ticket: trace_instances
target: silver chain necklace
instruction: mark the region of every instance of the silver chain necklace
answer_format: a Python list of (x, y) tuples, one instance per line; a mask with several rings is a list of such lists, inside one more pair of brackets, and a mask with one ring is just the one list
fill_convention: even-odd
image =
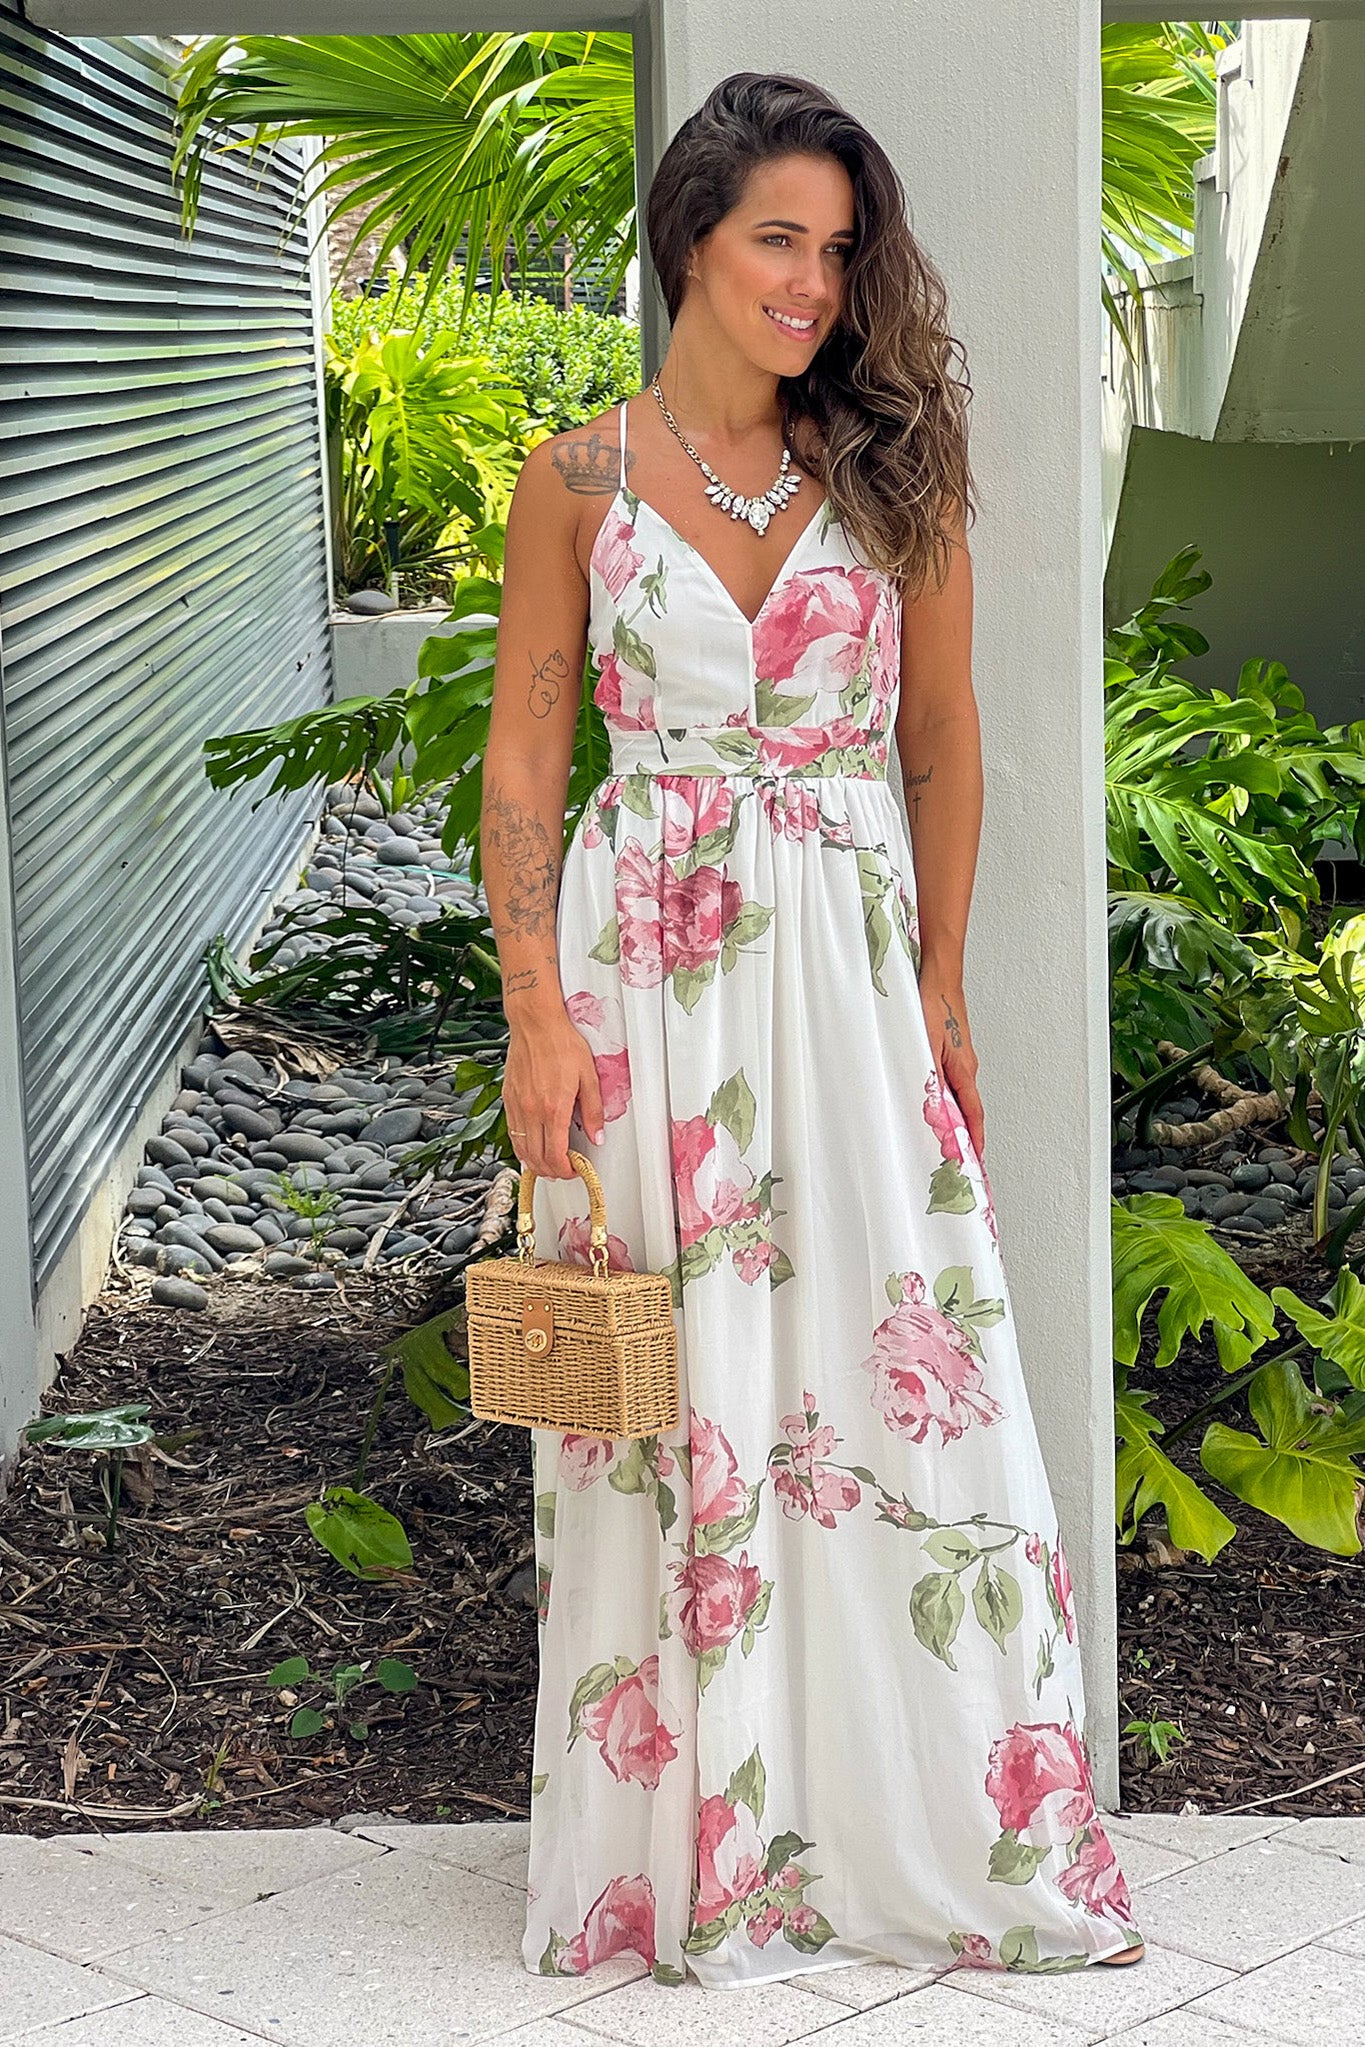
[(748, 497), (726, 485), (682, 433), (664, 399), (656, 372), (650, 386), (657, 400), (667, 425), (708, 479), (705, 490), (705, 496), (733, 519), (745, 519), (759, 536), (763, 534), (773, 514), (786, 508), (802, 481), (801, 473), (791, 469), (792, 456), (789, 447), (784, 449), (778, 476), (768, 490), (758, 496)]

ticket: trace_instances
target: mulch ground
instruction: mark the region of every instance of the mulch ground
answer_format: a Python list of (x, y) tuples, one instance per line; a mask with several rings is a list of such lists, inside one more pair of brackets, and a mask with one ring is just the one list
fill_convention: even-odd
[[(1183, 1734), (1163, 1764), (1150, 1757), (1138, 1736), (1126, 1737), (1121, 1750), (1124, 1806), (1136, 1810), (1176, 1810), (1189, 1799), (1206, 1812), (1244, 1808), (1296, 1816), (1365, 1813), (1365, 1560), (1310, 1548), (1277, 1523), (1216, 1488), (1198, 1462), (1199, 1429), (1171, 1448), (1174, 1461), (1199, 1481), (1237, 1525), (1237, 1534), (1212, 1563), (1141, 1531), (1132, 1548), (1118, 1551), (1120, 1722), (1170, 1720)], [(1308, 1246), (1303, 1217), (1269, 1240), (1235, 1242), (1227, 1231), (1217, 1234), (1260, 1287), (1289, 1286), (1305, 1301), (1317, 1303), (1333, 1277)], [(1155, 1348), (1154, 1337), (1141, 1355), (1133, 1383), (1160, 1388), (1157, 1410), (1171, 1428), (1203, 1404), (1226, 1380), (1211, 1341), (1185, 1348), (1177, 1362), (1157, 1373), (1147, 1362)], [(1231, 1426), (1249, 1428), (1244, 1400), (1236, 1394), (1218, 1412)], [(1298, 1334), (1281, 1314), (1278, 1324), (1288, 1338)]]
[[(129, 1458), (116, 1548), (104, 1547), (105, 1504), (90, 1455), (26, 1447), (0, 1525), (0, 1832), (306, 1824), (366, 1811), (424, 1820), (523, 1817), (528, 1809), (537, 1646), (536, 1615), (522, 1589), (533, 1552), (529, 1441), (520, 1431), (476, 1422), (434, 1434), (396, 1381), (381, 1413), (363, 1483), (399, 1515), (413, 1544), (414, 1570), (403, 1582), (363, 1583), (347, 1575), (315, 1542), (302, 1511), (326, 1483), (350, 1483), (377, 1383), (380, 1346), (444, 1304), (410, 1279), (352, 1274), (327, 1297), (240, 1281), (213, 1285), (205, 1315), (152, 1307), (141, 1283), (113, 1275), (43, 1403), (50, 1413), (145, 1399), (160, 1430), (193, 1433), (174, 1450)], [(1223, 1499), (1239, 1534), (1212, 1565), (1149, 1538), (1119, 1553), (1122, 1719), (1169, 1720), (1185, 1733), (1163, 1765), (1144, 1759), (1134, 1737), (1123, 1745), (1126, 1808), (1218, 1811), (1262, 1799), (1268, 1813), (1365, 1813), (1365, 1568), (1308, 1548), (1256, 1512)], [(388, 1657), (410, 1663), (419, 1682), (408, 1694), (366, 1683), (310, 1737), (289, 1733), (295, 1706), (327, 1708), (333, 1672)], [(1282, 1280), (1314, 1299), (1329, 1279), (1305, 1251), (1280, 1244), (1238, 1252), (1263, 1287)], [(1162, 1376), (1162, 1413), (1175, 1422), (1222, 1380), (1211, 1346), (1191, 1352)], [(302, 1654), (317, 1677), (285, 1699), (265, 1679), (279, 1661)], [(1198, 1472), (1192, 1440), (1179, 1453)]]

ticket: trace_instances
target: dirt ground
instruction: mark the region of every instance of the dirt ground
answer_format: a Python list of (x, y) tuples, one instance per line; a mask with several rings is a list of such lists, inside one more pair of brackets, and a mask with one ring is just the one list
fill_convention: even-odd
[[(231, 1279), (212, 1284), (207, 1314), (153, 1307), (142, 1279), (114, 1275), (43, 1403), (50, 1413), (145, 1399), (159, 1430), (188, 1433), (175, 1449), (129, 1459), (116, 1548), (104, 1547), (105, 1504), (92, 1455), (27, 1447), (0, 1520), (0, 1830), (38, 1834), (103, 1827), (294, 1825), (377, 1811), (423, 1820), (522, 1817), (528, 1811), (538, 1626), (525, 1587), (533, 1554), (529, 1436), (477, 1421), (434, 1434), (396, 1381), (379, 1420), (364, 1484), (403, 1520), (415, 1557), (403, 1582), (359, 1583), (316, 1544), (302, 1512), (325, 1483), (350, 1483), (380, 1371), (379, 1347), (444, 1304), (412, 1279), (350, 1274), (332, 1296)], [(1123, 1744), (1126, 1808), (1225, 1810), (1259, 1798), (1289, 1814), (1365, 1811), (1365, 1567), (1309, 1548), (1254, 1511), (1227, 1502), (1240, 1533), (1212, 1565), (1149, 1540), (1119, 1553), (1121, 1719), (1169, 1719), (1184, 1731), (1164, 1764), (1145, 1759), (1136, 1737)], [(1169, 1369), (1163, 1411), (1176, 1420), (1222, 1378), (1210, 1347)], [(1277, 1249), (1256, 1276), (1266, 1286), (1281, 1278), (1312, 1299), (1328, 1278), (1304, 1255)], [(301, 1654), (315, 1676), (285, 1697), (265, 1680), (278, 1662)], [(417, 1676), (414, 1691), (385, 1692), (372, 1676), (380, 1658), (405, 1661)], [(333, 1672), (360, 1664), (367, 1679), (336, 1708)], [(290, 1734), (296, 1708), (323, 1711), (320, 1733)]]

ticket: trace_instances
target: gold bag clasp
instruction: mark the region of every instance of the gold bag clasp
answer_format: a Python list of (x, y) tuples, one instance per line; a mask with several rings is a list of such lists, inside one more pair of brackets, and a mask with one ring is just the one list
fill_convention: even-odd
[(553, 1303), (548, 1293), (528, 1293), (523, 1300), (522, 1325), (523, 1341), (527, 1352), (535, 1356), (543, 1356), (551, 1349), (554, 1337)]

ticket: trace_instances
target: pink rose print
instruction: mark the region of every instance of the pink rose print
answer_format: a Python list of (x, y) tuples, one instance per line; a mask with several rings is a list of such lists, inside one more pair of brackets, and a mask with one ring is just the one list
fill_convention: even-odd
[(582, 1974), (597, 1963), (628, 1950), (638, 1953), (652, 1969), (655, 1961), (655, 1898), (647, 1875), (619, 1876), (612, 1879), (587, 1911), (582, 1933), (569, 1940), (559, 1955), (558, 1965), (560, 1972)]
[(733, 1259), (735, 1269), (745, 1284), (753, 1284), (781, 1258), (781, 1249), (769, 1239), (750, 1245), (741, 1246), (734, 1252)]
[(622, 1005), (616, 997), (605, 999), (584, 988), (567, 996), (565, 1005), (570, 1017), (586, 1039), (592, 1052), (602, 1102), (604, 1121), (611, 1122), (623, 1115), (631, 1100), (631, 1081)]
[(1025, 1543), (1025, 1554), (1028, 1562), (1037, 1568), (1043, 1563), (1044, 1549), (1041, 1538), (1037, 1533), (1030, 1533)]
[(1089, 1824), (1096, 1818), (1092, 1778), (1083, 1742), (1073, 1725), (1043, 1724), (1017, 1724), (991, 1746), (985, 1789), (999, 1812), (1002, 1829), (1021, 1835), (1041, 1825), (1054, 1839)]
[(807, 1514), (828, 1529), (836, 1526), (835, 1515), (858, 1505), (862, 1489), (853, 1474), (826, 1467), (818, 1461), (829, 1456), (837, 1440), (832, 1424), (811, 1425), (818, 1420), (815, 1395), (807, 1390), (803, 1394), (803, 1413), (784, 1416), (781, 1425), (790, 1445), (789, 1451), (780, 1446), (770, 1454), (774, 1488), (790, 1518)]
[(693, 1657), (726, 1646), (741, 1634), (762, 1592), (762, 1577), (757, 1567), (748, 1561), (747, 1551), (741, 1551), (737, 1562), (722, 1555), (692, 1555), (668, 1567), (676, 1573), (677, 1585), (664, 1596), (670, 1619)]
[(1052, 1554), (1049, 1570), (1052, 1591), (1061, 1615), (1066, 1637), (1069, 1642), (1076, 1640), (1077, 1628), (1072, 1580), (1064, 1550), (1059, 1537)]
[(573, 1491), (583, 1491), (610, 1469), (620, 1447), (614, 1440), (568, 1433), (562, 1436), (559, 1463), (560, 1479)]
[(665, 868), (662, 887), (662, 914), (664, 971), (695, 971), (719, 956), (723, 935), (739, 916), (744, 904), (741, 885), (727, 876), (721, 867), (702, 865), (681, 878)]
[(1098, 1821), (1091, 1821), (1075, 1859), (1058, 1877), (1058, 1887), (1064, 1895), (1093, 1915), (1108, 1917), (1126, 1926), (1132, 1925), (1132, 1903), (1128, 1886), (1107, 1835)]
[(765, 1946), (773, 1935), (782, 1929), (784, 1918), (781, 1908), (774, 1904), (769, 1904), (745, 1921), (747, 1931), (750, 1942), (759, 1947)]
[(605, 835), (601, 822), (602, 812), (619, 804), (622, 790), (623, 776), (605, 778), (593, 792), (584, 811), (582, 841), (585, 846), (594, 847), (604, 842)]
[[(575, 1214), (564, 1221), (559, 1230), (557, 1240), (562, 1258), (567, 1261), (591, 1265), (591, 1216)], [(607, 1241), (607, 1262), (609, 1270), (634, 1271), (634, 1267), (629, 1248), (624, 1239), (608, 1230)]]
[(848, 680), (864, 665), (882, 584), (874, 574), (859, 567), (831, 566), (792, 576), (779, 590), (755, 627), (753, 653), (757, 675), (768, 682), (794, 685), (793, 693), (800, 694), (800, 679), (809, 668), (818, 675), (832, 673)]
[(618, 921), (621, 978), (628, 986), (655, 987), (664, 973), (662, 915), (663, 863), (646, 852), (638, 840), (631, 837), (617, 855), (615, 866), (615, 897)]
[(895, 696), (901, 684), (901, 607), (890, 586), (883, 584), (879, 612), (872, 629), (873, 641), (868, 670), (868, 681), (872, 696), (879, 705), (887, 705)]
[(693, 1523), (707, 1525), (721, 1522), (736, 1514), (746, 1505), (749, 1490), (738, 1472), (737, 1462), (727, 1438), (717, 1423), (699, 1415), (694, 1408), (690, 1418), (690, 1438)]
[(927, 1300), (923, 1276), (913, 1273), (905, 1276), (903, 1298), (875, 1331), (873, 1354), (861, 1361), (874, 1375), (873, 1403), (890, 1429), (914, 1442), (923, 1443), (932, 1427), (939, 1431), (940, 1446), (961, 1437), (973, 1420), (985, 1427), (1002, 1419), (1005, 1411), (984, 1391), (980, 1365), (959, 1322)]
[(758, 785), (759, 799), (774, 839), (786, 839), (798, 842), (811, 833), (819, 830), (821, 823), (821, 811), (815, 792), (795, 781), (777, 785), (762, 783)]
[(728, 825), (734, 812), (735, 792), (722, 778), (711, 776), (663, 777), (660, 781), (664, 852), (669, 859), (682, 859), (707, 835)]
[(651, 1790), (656, 1789), (664, 1766), (678, 1755), (674, 1730), (669, 1728), (661, 1715), (658, 1682), (658, 1653), (646, 1657), (633, 1675), (625, 1676), (600, 1699), (588, 1705), (582, 1713), (582, 1726), (589, 1739), (598, 1744), (604, 1761), (618, 1781), (637, 1783)]
[(734, 1136), (724, 1124), (710, 1122), (704, 1113), (672, 1122), (672, 1153), (681, 1246), (687, 1247), (714, 1227), (752, 1219), (762, 1215), (762, 1202), (753, 1197), (754, 1176), (742, 1158)]
[(635, 526), (623, 517), (618, 506), (614, 504), (599, 527), (592, 551), (595, 564), (612, 598), (618, 602), (643, 567), (643, 557), (631, 544), (635, 536)]
[(965, 1162), (970, 1141), (967, 1126), (954, 1095), (940, 1086), (936, 1068), (930, 1072), (926, 1081), (923, 1114), (939, 1145), (943, 1158), (960, 1165)]
[(599, 676), (593, 690), (593, 699), (609, 725), (625, 730), (652, 731), (657, 729), (655, 696), (649, 678), (623, 661), (613, 649), (602, 657)]
[(804, 1904), (793, 1908), (784, 1915), (784, 1925), (793, 1932), (803, 1934), (811, 1932), (818, 1923), (818, 1916), (812, 1907)]
[(698, 1810), (697, 1852), (698, 1894), (693, 1915), (695, 1923), (701, 1926), (720, 1916), (733, 1902), (746, 1897), (764, 1884), (764, 1845), (754, 1816), (746, 1804), (732, 1804), (723, 1794), (715, 1793), (701, 1800)]
[(956, 1937), (954, 1944), (958, 1948), (963, 1966), (996, 1969), (1001, 1965), (996, 1961), (990, 1940), (979, 1932)]
[(790, 770), (809, 765), (827, 753), (865, 744), (868, 738), (868, 728), (852, 716), (842, 715), (822, 725), (779, 727), (763, 727), (759, 729), (759, 749), (761, 765), (775, 769)]

